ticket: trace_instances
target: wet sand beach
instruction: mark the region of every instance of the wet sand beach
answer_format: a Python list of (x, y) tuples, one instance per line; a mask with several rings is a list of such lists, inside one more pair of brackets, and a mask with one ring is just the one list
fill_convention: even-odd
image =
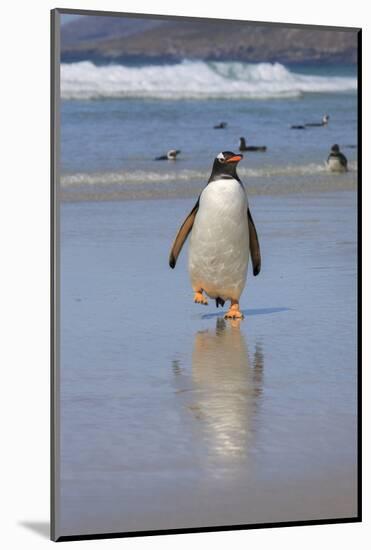
[(250, 202), (261, 243), (263, 265), (260, 277), (250, 275), (240, 303), (246, 319), (242, 322), (223, 321), (223, 310), (194, 304), (186, 267), (187, 247), (183, 251), (174, 272), (167, 265), (168, 254), (175, 231), (193, 205), (193, 199), (145, 200), (61, 203), (61, 490), (59, 534), (63, 535), (150, 530), (354, 517), (357, 513), (356, 474), (356, 194), (353, 190), (328, 193), (302, 193), (279, 196), (254, 196)]

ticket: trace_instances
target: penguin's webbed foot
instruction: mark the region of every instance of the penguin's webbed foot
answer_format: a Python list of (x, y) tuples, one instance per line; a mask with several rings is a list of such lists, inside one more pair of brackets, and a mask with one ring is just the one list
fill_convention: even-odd
[(208, 301), (201, 291), (196, 291), (194, 297), (194, 302), (197, 303), (204, 305), (208, 305)]
[(244, 316), (241, 311), (240, 311), (238, 302), (236, 302), (232, 301), (231, 304), (230, 308), (226, 314), (224, 316), (225, 319), (235, 319), (240, 320), (244, 319)]

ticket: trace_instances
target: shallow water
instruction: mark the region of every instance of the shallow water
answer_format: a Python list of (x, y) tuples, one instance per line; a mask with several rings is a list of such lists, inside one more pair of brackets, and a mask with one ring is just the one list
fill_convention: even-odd
[(194, 201), (185, 200), (64, 203), (61, 212), (61, 535), (74, 534), (332, 518), (356, 515), (356, 193), (344, 192), (252, 198), (251, 205), (262, 246), (263, 268), (260, 277), (250, 278), (240, 304), (247, 318), (241, 323), (222, 320), (222, 310), (194, 305), (187, 273), (185, 249), (174, 272), (166, 264), (174, 233)]
[[(201, 190), (209, 177), (213, 160), (220, 151), (237, 151), (241, 135), (245, 137), (248, 145), (266, 145), (267, 153), (247, 153), (239, 168), (241, 177), (250, 185), (250, 193), (263, 194), (327, 190), (355, 189), (357, 176), (357, 102), (355, 69), (338, 65), (289, 69), (278, 64), (206, 63), (185, 61), (181, 64), (133, 67), (116, 66), (94, 67), (91, 63), (66, 65), (62, 73), (62, 97), (70, 97), (63, 90), (69, 87), (75, 91), (71, 97), (91, 97), (96, 99), (62, 99), (61, 107), (61, 199), (70, 201), (193, 196)], [(338, 143), (349, 160), (351, 171), (340, 178), (326, 172), (324, 164), (333, 143)], [(327, 127), (292, 130), (290, 125), (319, 122), (325, 112), (331, 116)], [(156, 157), (173, 148), (181, 150), (177, 161), (154, 161)], [(234, 95), (235, 86), (244, 90), (258, 89), (259, 93), (253, 97)], [(207, 95), (188, 95), (184, 80)], [(226, 129), (216, 130), (212, 127), (222, 121), (227, 123)], [(133, 85), (135, 89), (130, 98), (124, 96)], [(223, 93), (218, 100), (212, 95), (215, 91)], [(90, 96), (88, 92), (92, 86), (98, 92)], [(143, 91), (150, 90), (149, 97), (143, 97)], [(281, 88), (289, 91), (289, 95), (281, 94)], [(117, 89), (123, 96), (116, 97)]]

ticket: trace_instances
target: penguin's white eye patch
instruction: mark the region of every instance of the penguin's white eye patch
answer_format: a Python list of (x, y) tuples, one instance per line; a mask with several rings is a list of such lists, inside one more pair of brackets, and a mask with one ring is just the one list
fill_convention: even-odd
[(225, 162), (225, 158), (222, 152), (218, 154), (217, 157), (217, 158), (221, 163)]

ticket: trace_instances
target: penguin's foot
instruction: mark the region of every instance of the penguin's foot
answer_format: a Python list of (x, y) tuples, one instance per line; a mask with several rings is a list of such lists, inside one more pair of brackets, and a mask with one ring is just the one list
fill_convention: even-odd
[(196, 291), (194, 297), (194, 302), (197, 303), (204, 305), (208, 305), (208, 301), (204, 296), (202, 292), (203, 291)]
[(224, 316), (225, 319), (240, 319), (240, 320), (244, 319), (244, 315), (240, 312), (239, 305), (238, 301), (231, 300), (231, 305), (229, 310)]

